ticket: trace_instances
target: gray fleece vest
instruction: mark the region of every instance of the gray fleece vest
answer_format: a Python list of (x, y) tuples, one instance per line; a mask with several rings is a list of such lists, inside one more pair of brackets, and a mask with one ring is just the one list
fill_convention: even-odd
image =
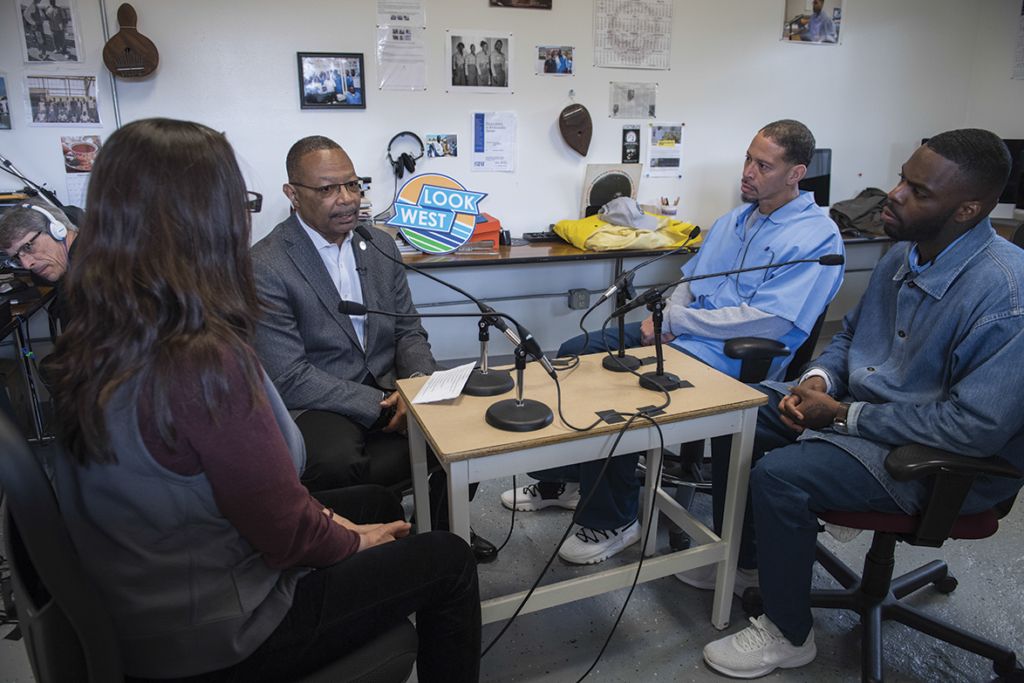
[[(144, 446), (138, 426), (137, 411), (138, 380), (120, 387), (107, 409), (107, 425), (118, 464), (77, 466), (67, 456), (56, 457), (54, 484), (64, 519), (86, 571), (105, 598), (119, 636), (125, 674), (143, 677), (180, 677), (215, 670), (237, 663), (253, 652), (276, 628), (291, 605), (295, 584), (308, 569), (275, 570), (269, 567), (258, 553), (218, 511), (206, 475), (180, 476), (157, 464)], [(273, 385), (264, 375), (263, 384), (298, 473), (305, 465), (304, 443)]]

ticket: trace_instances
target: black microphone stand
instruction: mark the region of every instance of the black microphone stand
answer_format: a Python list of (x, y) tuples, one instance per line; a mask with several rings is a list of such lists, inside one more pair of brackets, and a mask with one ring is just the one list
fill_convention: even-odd
[(654, 341), (656, 356), (656, 371), (643, 373), (640, 378), (639, 383), (642, 388), (657, 391), (672, 391), (681, 387), (683, 383), (678, 376), (671, 373), (666, 373), (664, 369), (664, 361), (662, 335), (663, 313), (665, 301), (663, 296), (659, 296), (647, 304), (647, 308), (652, 314), (654, 329)]
[(463, 394), (473, 396), (492, 396), (504, 393), (513, 388), (514, 383), (510, 372), (505, 370), (490, 370), (489, 365), (488, 352), (489, 328), (495, 321), (489, 316), (481, 316), (478, 322), (478, 336), (480, 343), (480, 358), (478, 367), (474, 368), (462, 390)]
[(536, 400), (523, 398), (523, 385), (527, 354), (524, 344), (520, 344), (515, 348), (516, 394), (515, 399), (504, 399), (493, 404), (486, 410), (485, 419), (490, 426), (506, 431), (523, 432), (539, 430), (553, 422), (553, 412), (547, 405)]
[[(625, 324), (624, 319), (626, 314), (618, 315), (618, 349), (615, 355), (606, 355), (602, 361), (603, 368), (613, 372), (629, 372), (634, 371), (643, 365), (639, 358), (625, 354)], [(617, 290), (615, 308), (619, 308), (626, 305), (635, 295), (632, 285), (632, 274), (623, 286)]]

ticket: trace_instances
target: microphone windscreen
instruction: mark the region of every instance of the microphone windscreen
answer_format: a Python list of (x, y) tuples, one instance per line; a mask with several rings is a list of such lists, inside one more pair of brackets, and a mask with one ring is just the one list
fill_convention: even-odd
[(351, 301), (341, 300), (338, 305), (338, 312), (343, 315), (366, 315), (367, 311), (366, 307), (364, 305)]
[(373, 242), (373, 238), (371, 232), (366, 226), (361, 223), (357, 223), (355, 228), (355, 232), (361, 237), (367, 241)]
[(846, 258), (841, 254), (827, 254), (819, 257), (818, 261), (821, 265), (832, 266), (836, 266), (844, 264)]
[(691, 241), (695, 239), (699, 236), (701, 232), (701, 228), (698, 226), (694, 226), (690, 233), (688, 239), (687, 237), (687, 242)]

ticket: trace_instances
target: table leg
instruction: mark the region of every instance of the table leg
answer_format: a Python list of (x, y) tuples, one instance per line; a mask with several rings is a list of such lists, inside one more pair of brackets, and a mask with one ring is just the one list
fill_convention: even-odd
[[(642, 528), (646, 536), (645, 557), (650, 557), (656, 553), (656, 544), (659, 516), (657, 512), (651, 514), (652, 506), (656, 506), (656, 492), (660, 486), (659, 475), (661, 471), (662, 449), (660, 447), (649, 449), (646, 454), (646, 474), (640, 509)], [(646, 525), (650, 518), (650, 524), (649, 529)]]
[(470, 541), (468, 463), (468, 461), (453, 462), (448, 469), (448, 485), (449, 523), (451, 532), (460, 536), (468, 542)]
[(420, 426), (410, 411), (407, 422), (411, 472), (413, 487), (417, 531), (421, 533), (431, 531), (431, 526), (428, 477), (428, 468), (426, 454), (426, 443)]
[(728, 627), (742, 527), (746, 503), (754, 434), (757, 418), (757, 408), (742, 410), (739, 433), (733, 435), (729, 470), (726, 488), (726, 495), (722, 533), (721, 537), (727, 548), (726, 557), (718, 565), (712, 615), (712, 623), (715, 628), (722, 629)]

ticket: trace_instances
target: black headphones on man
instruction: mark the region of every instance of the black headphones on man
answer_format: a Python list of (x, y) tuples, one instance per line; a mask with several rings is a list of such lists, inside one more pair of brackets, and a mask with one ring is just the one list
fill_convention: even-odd
[(61, 242), (65, 240), (67, 236), (67, 227), (59, 221), (46, 209), (38, 205), (25, 203), (20, 208), (28, 209), (36, 211), (42, 214), (48, 220), (48, 234), (56, 241)]
[[(420, 137), (411, 131), (403, 131), (396, 134), (389, 142), (387, 148), (387, 158), (390, 163), (396, 178), (401, 179), (407, 170), (411, 175), (415, 170), (415, 162), (423, 157), (425, 152), (424, 144)], [(399, 155), (397, 159), (392, 157), (392, 146), (403, 137), (410, 137), (418, 144), (419, 150), (418, 155), (413, 156), (408, 153), (404, 152)]]

